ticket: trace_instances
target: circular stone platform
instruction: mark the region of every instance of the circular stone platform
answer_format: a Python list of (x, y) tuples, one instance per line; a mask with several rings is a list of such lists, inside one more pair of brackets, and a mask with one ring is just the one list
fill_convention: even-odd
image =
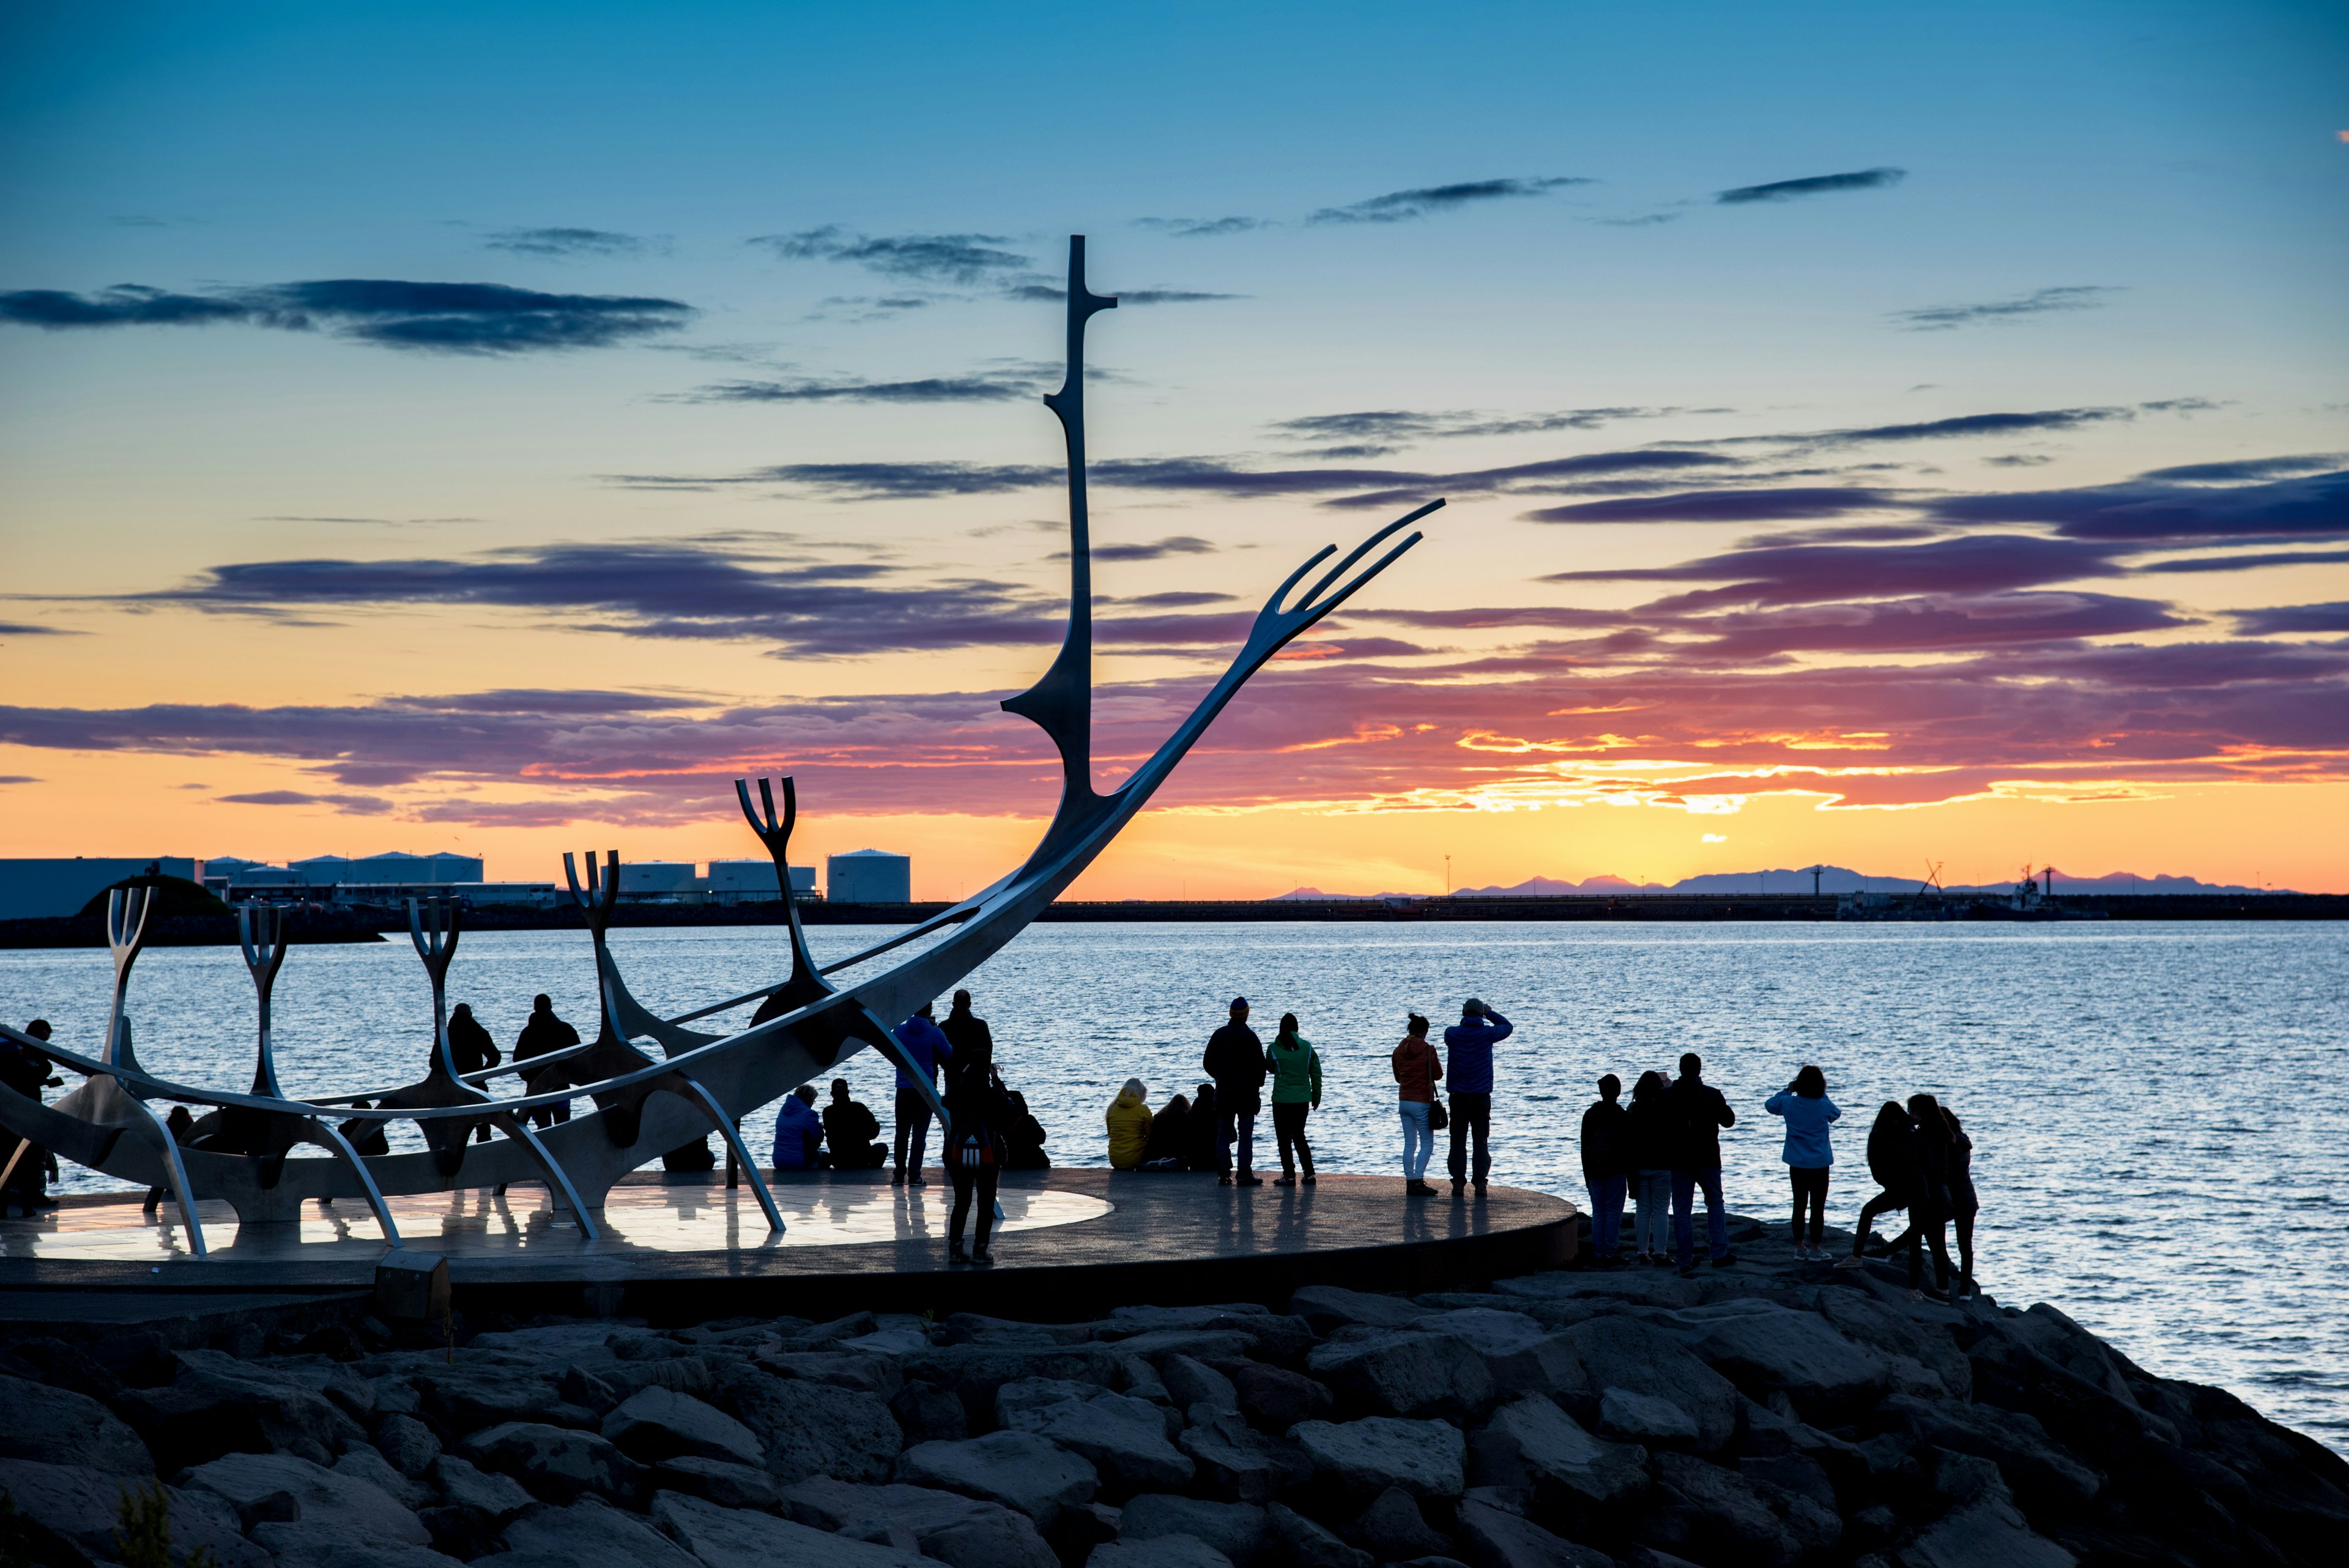
[[(944, 1247), (953, 1193), (940, 1173), (916, 1189), (890, 1187), (885, 1171), (796, 1173), (770, 1179), (787, 1231), (771, 1236), (753, 1194), (716, 1176), (636, 1175), (611, 1191), (598, 1241), (554, 1220), (540, 1188), (471, 1189), (390, 1200), (409, 1251), (446, 1255), (460, 1307), (513, 1312), (579, 1310), (584, 1287), (592, 1307), (657, 1316), (879, 1309), (1010, 1310), (1032, 1316), (1084, 1314), (1104, 1303), (1271, 1300), (1307, 1282), (1425, 1289), (1555, 1265), (1573, 1253), (1577, 1210), (1550, 1195), (1497, 1188), (1482, 1199), (1405, 1198), (1398, 1179), (1324, 1175), (1315, 1188), (1222, 1188), (1211, 1176), (1065, 1169), (1005, 1174), (993, 1269), (948, 1267)], [(137, 1194), (74, 1198), (39, 1220), (0, 1220), (0, 1289), (104, 1295), (202, 1292), (330, 1292), (368, 1288), (386, 1249), (372, 1216), (356, 1200), (309, 1206), (299, 1227), (240, 1229), (226, 1204), (200, 1204), (212, 1256), (195, 1260), (171, 1211), (144, 1215)]]

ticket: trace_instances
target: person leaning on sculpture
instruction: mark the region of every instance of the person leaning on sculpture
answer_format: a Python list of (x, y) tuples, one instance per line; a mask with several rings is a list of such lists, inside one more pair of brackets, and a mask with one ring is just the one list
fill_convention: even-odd
[[(460, 1076), (500, 1065), (503, 1058), (488, 1030), (476, 1019), (469, 1003), (457, 1003), (448, 1021), (447, 1031), (454, 1069)], [(476, 1142), (491, 1142), (492, 1129), (486, 1122), (476, 1126)]]
[(777, 1173), (816, 1168), (824, 1127), (813, 1107), (816, 1094), (812, 1085), (803, 1085), (783, 1097), (777, 1116), (772, 1165)]
[(869, 1107), (851, 1097), (847, 1079), (835, 1077), (831, 1085), (831, 1101), (823, 1113), (822, 1119), (830, 1152), (826, 1164), (837, 1169), (879, 1169), (887, 1161), (888, 1147), (877, 1141), (881, 1127)]
[[(10, 1166), (5, 1184), (0, 1182), (0, 1216), (5, 1216), (10, 1205), (21, 1205), (29, 1218), (36, 1210), (57, 1207), (58, 1201), (47, 1194), (46, 1182), (55, 1178), (55, 1158), (45, 1148), (0, 1131), (0, 1163)], [(0, 1041), (0, 1084), (38, 1104), (44, 1087), (61, 1086), (62, 1080), (55, 1075), (55, 1062), (36, 1047)], [(44, 1043), (51, 1037), (51, 1025), (43, 1018), (30, 1021), (22, 1033)]]
[(1263, 1186), (1253, 1171), (1253, 1125), (1260, 1108), (1261, 1089), (1268, 1074), (1263, 1042), (1248, 1025), (1249, 1003), (1241, 996), (1229, 1004), (1229, 1021), (1214, 1032), (1202, 1059), (1203, 1069), (1215, 1080), (1218, 1151), (1219, 1186)]
[[(554, 1013), (550, 996), (540, 992), (533, 999), (532, 1014), (518, 1035), (512, 1054), (515, 1063), (580, 1044), (580, 1037), (575, 1029)], [(570, 1118), (571, 1110), (568, 1103), (538, 1107), (531, 1113), (534, 1125), (542, 1129)], [(525, 1094), (535, 1093), (535, 1085), (544, 1069), (538, 1073), (524, 1072), (521, 1075)]]

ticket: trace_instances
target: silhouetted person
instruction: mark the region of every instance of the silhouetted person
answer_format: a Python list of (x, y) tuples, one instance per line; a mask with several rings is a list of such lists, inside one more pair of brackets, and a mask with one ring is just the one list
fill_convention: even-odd
[(1253, 1170), (1253, 1127), (1261, 1105), (1261, 1088), (1267, 1075), (1264, 1043), (1248, 1025), (1249, 1006), (1244, 996), (1230, 1002), (1228, 1022), (1212, 1033), (1201, 1064), (1216, 1085), (1219, 1185), (1262, 1186)]
[(1446, 1074), (1451, 1119), (1449, 1168), (1454, 1199), (1461, 1197), (1472, 1170), (1468, 1153), (1473, 1134), (1475, 1189), (1481, 1197), (1486, 1190), (1491, 1161), (1489, 1144), (1491, 1110), (1495, 1085), (1493, 1047), (1514, 1032), (1510, 1021), (1473, 996), (1463, 1002), (1461, 1023), (1445, 1030)]
[(1187, 1127), (1183, 1134), (1183, 1169), (1203, 1172), (1221, 1169), (1222, 1145), (1220, 1139), (1221, 1118), (1217, 1110), (1216, 1087), (1212, 1082), (1197, 1084), (1191, 1103)]
[(1305, 1132), (1309, 1112), (1319, 1107), (1322, 1093), (1322, 1067), (1312, 1044), (1299, 1033), (1299, 1023), (1294, 1013), (1283, 1013), (1275, 1039), (1266, 1052), (1266, 1064), (1272, 1085), (1271, 1106), (1278, 1154), (1284, 1171), (1277, 1185), (1296, 1185), (1299, 1165), (1304, 1185), (1316, 1185), (1312, 1151)]
[[(550, 996), (542, 992), (533, 998), (533, 1012), (517, 1037), (512, 1056), (516, 1064), (546, 1054), (573, 1047), (582, 1043), (576, 1030), (554, 1013)], [(532, 1113), (533, 1123), (541, 1129), (569, 1119), (571, 1112), (568, 1103), (539, 1107)], [(537, 1093), (536, 1085), (544, 1072), (521, 1074), (526, 1093)]]
[(1919, 1093), (1909, 1099), (1920, 1179), (1905, 1240), (1909, 1247), (1908, 1278), (1912, 1296), (1920, 1296), (1924, 1248), (1929, 1242), (1933, 1252), (1937, 1293), (1947, 1293), (1951, 1270), (1944, 1231), (1952, 1209), (1950, 1183), (1951, 1144), (1951, 1128), (1933, 1096)]
[[(921, 1089), (925, 1080), (935, 1093), (941, 1064), (955, 1054), (950, 1036), (934, 1022), (934, 1004), (926, 1002), (892, 1033), (902, 1049), (921, 1074), (918, 1078), (901, 1066), (897, 1071), (894, 1105), (894, 1157), (893, 1185), (924, 1185), (921, 1170), (925, 1160), (928, 1130), (933, 1118), (930, 1101)], [(968, 992), (957, 992), (957, 1005), (968, 1018)], [(985, 1023), (973, 1019), (979, 1032), (986, 1032)]]
[(663, 1169), (667, 1172), (685, 1173), (709, 1172), (715, 1169), (716, 1160), (706, 1134), (702, 1138), (692, 1140), (665, 1152), (662, 1157)]
[(1638, 1079), (1628, 1113), (1629, 1159), (1636, 1187), (1635, 1243), (1640, 1262), (1663, 1265), (1671, 1261), (1671, 1160), (1676, 1140), (1676, 1126), (1671, 1102), (1669, 1079), (1659, 1070), (1647, 1070)]
[(1851, 1253), (1835, 1266), (1841, 1270), (1862, 1267), (1862, 1256), (1875, 1220), (1883, 1213), (1909, 1210), (1914, 1201), (1920, 1178), (1916, 1160), (1912, 1117), (1898, 1101), (1889, 1100), (1881, 1105), (1868, 1138), (1868, 1158), (1870, 1173), (1880, 1190), (1864, 1203), (1856, 1224)]
[[(355, 1153), (362, 1158), (388, 1155), (387, 1122), (372, 1118), (353, 1118), (337, 1125)], [(364, 1098), (351, 1102), (351, 1110), (369, 1109), (369, 1102)]]
[(784, 1097), (778, 1111), (773, 1155), (774, 1168), (779, 1172), (816, 1168), (823, 1133), (823, 1125), (814, 1109), (815, 1089), (804, 1084)]
[(1959, 1282), (1961, 1293), (1969, 1294), (1979, 1293), (1974, 1279), (1974, 1223), (1979, 1205), (1971, 1173), (1971, 1141), (1958, 1117), (1945, 1104), (1940, 1107), (1950, 1131), (1949, 1177), (1950, 1211), (1959, 1248)]
[(953, 994), (948, 1016), (940, 1026), (954, 1051), (958, 1053), (967, 1049), (981, 1052), (991, 1065), (995, 1044), (988, 1023), (971, 1012), (971, 994), (966, 990), (957, 990)]
[(1407, 1197), (1436, 1196), (1436, 1190), (1423, 1177), (1433, 1153), (1435, 1085), (1444, 1073), (1441, 1057), (1427, 1039), (1430, 1022), (1414, 1012), (1407, 1016), (1406, 1034), (1392, 1054), (1392, 1070), (1397, 1082)]
[[(196, 1125), (195, 1119), (185, 1106), (174, 1105), (165, 1117), (165, 1127), (175, 1144), (184, 1147), (193, 1140)], [(143, 1212), (155, 1212), (165, 1197), (173, 1195), (171, 1188), (156, 1186), (149, 1189), (142, 1206)]]
[(1147, 1104), (1147, 1087), (1140, 1078), (1129, 1078), (1121, 1088), (1104, 1113), (1109, 1163), (1112, 1170), (1133, 1170), (1143, 1163), (1154, 1119)]
[(1630, 1111), (1620, 1104), (1621, 1082), (1610, 1072), (1597, 1080), (1600, 1098), (1585, 1110), (1580, 1125), (1579, 1151), (1585, 1183), (1592, 1202), (1591, 1221), (1594, 1262), (1604, 1268), (1619, 1265), (1620, 1226), (1630, 1166), (1631, 1131)]
[[(1786, 1088), (1765, 1101), (1765, 1111), (1782, 1116), (1787, 1125), (1781, 1157), (1789, 1168), (1793, 1201), (1792, 1239), (1799, 1261), (1826, 1261), (1822, 1244), (1826, 1202), (1833, 1161), (1830, 1125), (1840, 1117), (1840, 1109), (1828, 1098), (1823, 1071), (1814, 1064), (1805, 1064)], [(1806, 1205), (1810, 1212), (1808, 1242), (1804, 1236)]]
[[(22, 1205), (28, 1217), (36, 1210), (57, 1207), (57, 1200), (47, 1195), (46, 1183), (51, 1178), (54, 1157), (39, 1146), (0, 1130), (0, 1165), (13, 1164), (0, 1190), (0, 1215), (5, 1215), (9, 1204)], [(61, 1085), (53, 1059), (37, 1047), (11, 1041), (0, 1041), (0, 1084), (38, 1105), (43, 1101), (43, 1088)], [(36, 1018), (28, 1023), (22, 1033), (45, 1044), (53, 1034), (47, 1020)]]
[(1710, 1251), (1714, 1267), (1727, 1267), (1736, 1261), (1729, 1247), (1718, 1136), (1719, 1129), (1734, 1126), (1735, 1116), (1719, 1091), (1702, 1082), (1702, 1058), (1690, 1052), (1680, 1058), (1681, 1075), (1670, 1090), (1676, 1141), (1672, 1157), (1673, 1203), (1677, 1260), (1682, 1273), (1693, 1272), (1693, 1206), (1695, 1190), (1701, 1186), (1705, 1196)]
[[(460, 1002), (453, 1008), (446, 1027), (453, 1065), (459, 1076), (501, 1064), (502, 1057), (490, 1033), (474, 1015), (469, 1004)], [(475, 1127), (475, 1140), (484, 1144), (491, 1140), (492, 1129), (485, 1122)]]
[(1007, 1148), (1006, 1168), (1012, 1170), (1051, 1169), (1051, 1161), (1044, 1147), (1049, 1136), (1039, 1119), (1032, 1115), (1023, 1095), (1018, 1092), (1007, 1092), (1005, 1098), (1010, 1115), (1002, 1134)]
[(885, 1164), (888, 1154), (887, 1147), (876, 1141), (880, 1133), (879, 1124), (867, 1106), (852, 1098), (847, 1079), (835, 1077), (831, 1086), (831, 1101), (822, 1115), (833, 1168), (843, 1169), (878, 1169)]
[[(1006, 1152), (999, 1129), (1009, 1119), (1008, 1109), (994, 1075), (992, 1040), (981, 1028), (956, 1044), (955, 1054), (946, 1068), (945, 1105), (948, 1116), (946, 1159), (954, 1194), (949, 1233), (949, 1262), (991, 1263), (990, 1241), (999, 1176)], [(978, 1202), (975, 1248), (966, 1252), (963, 1241), (964, 1227), (975, 1197)], [(965, 1011), (966, 994), (957, 992), (957, 1011)]]
[(1150, 1171), (1173, 1171), (1184, 1168), (1192, 1113), (1190, 1099), (1178, 1092), (1154, 1115), (1140, 1168)]

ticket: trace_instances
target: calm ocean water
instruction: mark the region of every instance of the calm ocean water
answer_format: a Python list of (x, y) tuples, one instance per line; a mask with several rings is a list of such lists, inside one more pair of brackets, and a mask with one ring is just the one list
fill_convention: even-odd
[[(1482, 995), (1517, 1024), (1500, 1052), (1495, 1179), (1579, 1197), (1575, 1128), (1598, 1075), (1671, 1067), (1682, 1050), (1697, 1050), (1741, 1118), (1723, 1139), (1732, 1205), (1774, 1218), (1786, 1206), (1776, 1122), (1760, 1106), (1806, 1060), (1821, 1064), (1844, 1113), (1831, 1214), (1847, 1225), (1865, 1194), (1864, 1131), (1882, 1098), (1930, 1090), (1960, 1112), (1976, 1143), (1981, 1280), (2002, 1301), (2054, 1303), (2157, 1372), (2226, 1386), (2264, 1411), (2349, 1452), (2349, 925), (2311, 923), (2074, 926), (1495, 925), (1067, 925), (1034, 927), (968, 981), (994, 1027), (1006, 1081), (1028, 1094), (1060, 1164), (1105, 1164), (1102, 1111), (1126, 1076), (1144, 1078), (1154, 1104), (1196, 1082), (1199, 1053), (1232, 994), (1249, 995), (1262, 1033), (1292, 1010), (1325, 1059), (1326, 1099), (1310, 1129), (1325, 1169), (1398, 1171), (1399, 1137), (1387, 1057), (1410, 1007), (1446, 1023), (1464, 995)], [(319, 1093), (401, 1083), (425, 1058), (429, 997), (419, 963), (403, 942), (296, 950), (276, 988), (280, 1069), (291, 1090)], [(213, 1086), (242, 1088), (251, 1075), (252, 993), (233, 949), (160, 950), (140, 959), (131, 1000), (140, 1053), (152, 1071)], [(483, 933), (464, 937), (451, 983), (507, 1047), (540, 989), (583, 1028), (595, 1016), (589, 948), (582, 933)], [(640, 999), (680, 1012), (780, 974), (777, 932), (732, 929), (616, 932), (615, 948)], [(61, 1044), (93, 1050), (103, 1028), (108, 966), (103, 952), (0, 952), (0, 1011), (52, 1019)], [(856, 1093), (887, 1120), (890, 1078), (869, 1053), (845, 1065)], [(887, 932), (828, 927), (811, 933), (821, 956), (848, 953)], [(115, 1185), (72, 1170), (68, 1189)], [(1266, 1119), (1259, 1164), (1273, 1164)]]

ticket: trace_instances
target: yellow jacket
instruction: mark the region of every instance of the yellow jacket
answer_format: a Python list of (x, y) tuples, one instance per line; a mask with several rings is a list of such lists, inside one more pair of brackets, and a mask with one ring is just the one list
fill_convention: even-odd
[(1128, 1090), (1122, 1090), (1105, 1114), (1111, 1167), (1115, 1169), (1133, 1169), (1141, 1163), (1154, 1116), (1143, 1100)]

